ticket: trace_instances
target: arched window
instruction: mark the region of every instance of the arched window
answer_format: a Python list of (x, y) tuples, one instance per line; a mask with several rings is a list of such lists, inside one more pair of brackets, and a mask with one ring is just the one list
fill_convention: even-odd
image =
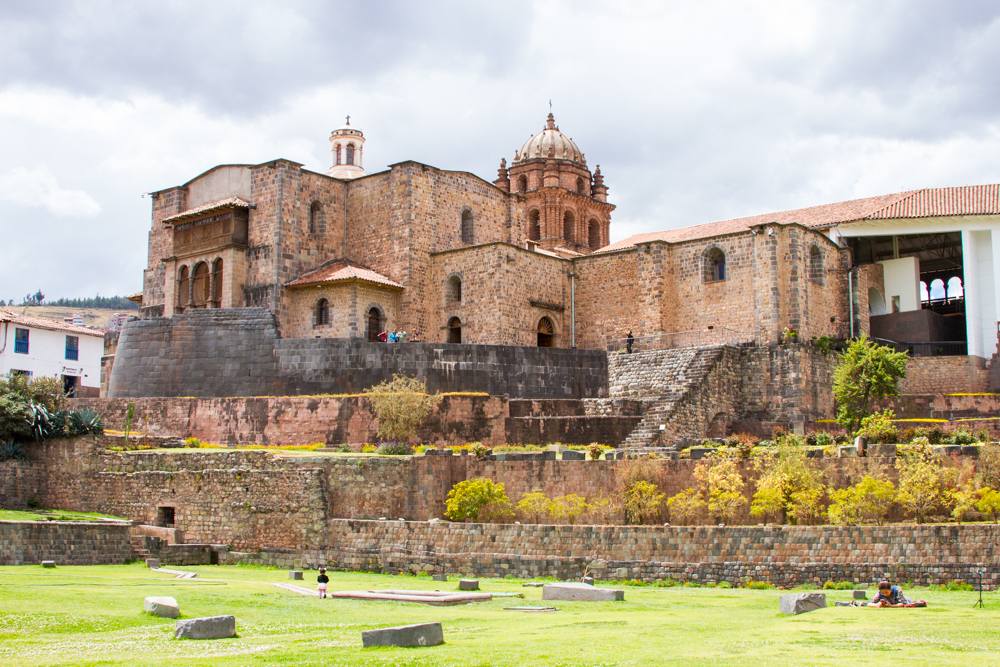
[(554, 327), (552, 321), (547, 317), (542, 317), (539, 321), (537, 331), (537, 347), (554, 347)]
[(368, 323), (367, 340), (370, 342), (378, 342), (378, 337), (382, 330), (382, 325), (383, 319), (381, 313), (378, 308), (372, 307), (368, 313)]
[(563, 237), (566, 242), (570, 244), (575, 243), (575, 217), (572, 211), (567, 210), (564, 214), (563, 225)]
[(346, 165), (354, 165), (355, 151), (355, 147), (353, 143), (349, 143), (347, 146)]
[(221, 304), (223, 289), (223, 260), (220, 258), (215, 260), (212, 267), (212, 277), (211, 281), (212, 291), (212, 299), (218, 308)]
[(947, 283), (947, 296), (949, 299), (954, 298), (962, 298), (964, 295), (964, 290), (962, 282), (959, 277), (956, 276), (949, 279)]
[(919, 284), (920, 295), (920, 299), (922, 302), (926, 302), (930, 300), (927, 282), (921, 280)]
[(540, 212), (536, 209), (534, 209), (529, 212), (528, 219), (528, 236), (530, 240), (539, 241), (541, 236), (540, 221)]
[(459, 344), (462, 342), (462, 331), (461, 322), (458, 317), (452, 317), (448, 322), (448, 343)]
[(210, 297), (209, 265), (205, 262), (201, 262), (195, 266), (193, 277), (193, 305), (198, 308), (203, 308)]
[(342, 148), (339, 142), (336, 146), (336, 165), (342, 165)]
[(446, 297), (447, 302), (460, 302), (462, 299), (462, 286), (461, 279), (457, 276), (452, 276), (447, 280)]
[(313, 201), (310, 207), (309, 220), (309, 225), (308, 230), (310, 234), (314, 234), (319, 231), (321, 211), (321, 205), (319, 201)]
[(717, 248), (711, 248), (705, 253), (704, 260), (704, 282), (716, 282), (726, 280), (726, 262), (725, 255), (721, 249)]
[(577, 193), (581, 194), (585, 194), (585, 186), (584, 181), (581, 177), (577, 177), (576, 182), (576, 187)]
[(190, 275), (188, 266), (184, 266), (180, 269), (177, 294), (177, 306), (183, 308), (188, 305), (190, 294)]
[(330, 324), (329, 305), (328, 299), (322, 298), (317, 302), (315, 314), (315, 326), (322, 326)]
[(517, 189), (519, 192), (523, 192), (527, 191), (527, 179), (526, 175), (520, 175), (517, 180)]
[(809, 278), (815, 283), (822, 285), (824, 280), (823, 257), (821, 252), (817, 245), (813, 245), (810, 250), (809, 263)]
[(462, 212), (461, 219), (461, 242), (467, 245), (474, 243), (474, 226), (473, 215), (470, 210), (467, 209)]
[(946, 299), (947, 295), (946, 285), (942, 279), (936, 279), (931, 282), (930, 289), (930, 295), (932, 300)]
[(601, 231), (599, 222), (595, 219), (591, 219), (588, 223), (588, 246), (592, 249), (598, 249), (601, 245)]

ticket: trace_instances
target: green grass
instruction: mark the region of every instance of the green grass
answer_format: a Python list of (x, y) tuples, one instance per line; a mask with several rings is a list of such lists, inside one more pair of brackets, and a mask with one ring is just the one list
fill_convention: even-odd
[[(179, 581), (137, 565), (43, 568), (36, 566), (0, 567), (0, 665), (449, 665), (453, 666), (586, 665), (836, 665), (902, 661), (917, 665), (983, 665), (1000, 663), (1000, 599), (988, 593), (986, 610), (972, 609), (975, 593), (905, 588), (906, 592), (930, 602), (927, 609), (862, 609), (833, 607), (793, 618), (777, 615), (779, 591), (753, 591), (744, 589), (627, 587), (624, 603), (554, 603), (559, 613), (531, 614), (502, 611), (504, 606), (541, 604), (541, 588), (523, 588), (516, 580), (482, 580), (482, 590), (525, 592), (526, 599), (496, 599), (491, 602), (452, 607), (433, 607), (404, 603), (318, 599), (279, 589), (269, 584), (290, 582), (285, 571), (254, 567), (190, 567), (199, 578)], [(177, 597), (184, 617), (235, 614), (239, 637), (213, 641), (172, 640), (173, 621), (144, 615), (141, 601), (151, 594)], [(433, 621), (443, 623), (446, 643), (439, 647), (361, 649), (362, 629)], [(422, 577), (331, 573), (331, 590), (391, 588), (456, 590), (458, 582), (441, 583)], [(826, 591), (828, 602), (850, 599), (851, 591)], [(315, 586), (315, 573), (307, 571), (304, 586)]]
[(90, 512), (81, 512), (62, 510), (48, 510), (44, 509), (20, 511), (18, 510), (6, 510), (0, 509), (0, 520), (23, 521), (32, 521), (49, 519), (54, 520), (89, 521), (96, 521), (100, 518), (104, 518), (119, 519), (112, 515)]

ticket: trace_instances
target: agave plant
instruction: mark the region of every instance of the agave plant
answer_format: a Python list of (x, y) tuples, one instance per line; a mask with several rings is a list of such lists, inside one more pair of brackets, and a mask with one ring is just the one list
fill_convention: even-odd
[(102, 418), (99, 413), (92, 409), (88, 408), (84, 408), (70, 413), (66, 419), (67, 431), (70, 435), (87, 435), (85, 434), (100, 435), (104, 433), (104, 423)]
[(45, 406), (29, 401), (28, 408), (29, 413), (28, 420), (31, 426), (31, 433), (37, 443), (43, 440), (53, 437), (54, 426), (51, 414)]
[(29, 459), (21, 444), (17, 444), (9, 441), (0, 441), (0, 462), (11, 460), (20, 461), (28, 461)]

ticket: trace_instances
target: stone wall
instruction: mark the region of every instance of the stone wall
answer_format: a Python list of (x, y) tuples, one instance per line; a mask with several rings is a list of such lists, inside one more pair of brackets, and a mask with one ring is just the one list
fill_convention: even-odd
[[(218, 444), (300, 445), (322, 443), (331, 445), (376, 442), (378, 421), (366, 397), (295, 396), (203, 399), (193, 398), (75, 399), (69, 401), (74, 409), (85, 407), (96, 409), (104, 416), (107, 429), (123, 430), (128, 402), (135, 404), (132, 432), (197, 438), (202, 442)], [(496, 446), (510, 440), (504, 430), (508, 404), (504, 397), (476, 396), (444, 396), (416, 436), (417, 441), (437, 446), (456, 445), (477, 441)]]
[(21, 510), (26, 508), (29, 502), (34, 499), (38, 499), (43, 486), (46, 472), (44, 464), (32, 462), (5, 461), (0, 463), (0, 508)]
[[(331, 520), (328, 548), (297, 552), (225, 553), (226, 562), (319, 566), (350, 571), (401, 572), (433, 572), (488, 577), (531, 577), (578, 578), (587, 571), (598, 579), (629, 578), (659, 580), (669, 577), (678, 581), (747, 583), (751, 579), (786, 587), (830, 581), (869, 584), (887, 575), (895, 581), (934, 585), (954, 581), (978, 584), (977, 568), (984, 564), (996, 566), (996, 544), (1000, 531), (996, 525), (851, 527), (790, 527), (567, 526), (427, 523), (421, 522)], [(996, 587), (1000, 577), (995, 567), (989, 567), (984, 582)]]
[(913, 357), (908, 360), (906, 369), (907, 377), (899, 382), (899, 390), (901, 394), (938, 394), (961, 393), (984, 393), (989, 391), (989, 371), (984, 358), (973, 356), (943, 356), (941, 357)]
[(0, 521), (0, 565), (38, 565), (44, 560), (52, 560), (57, 565), (78, 565), (121, 564), (132, 557), (129, 523), (77, 522)]
[(129, 321), (120, 337), (109, 389), (110, 397), (188, 396), (207, 397), (358, 393), (401, 372), (424, 379), (430, 392), (479, 392), (523, 398), (585, 398), (605, 396), (607, 384), (607, 358), (603, 351), (546, 348), (420, 343), (394, 344), (369, 343), (363, 340), (320, 338), (280, 339), (273, 314), (263, 309), (190, 310), (176, 317)]

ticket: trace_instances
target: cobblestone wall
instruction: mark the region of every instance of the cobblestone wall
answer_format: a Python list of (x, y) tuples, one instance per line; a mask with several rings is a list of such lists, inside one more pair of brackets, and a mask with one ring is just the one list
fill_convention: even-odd
[(38, 565), (44, 560), (53, 560), (57, 566), (66, 565), (122, 564), (132, 556), (129, 523), (70, 522), (0, 521), (0, 565)]
[[(673, 579), (680, 581), (745, 583), (751, 579), (783, 586), (841, 581), (869, 584), (888, 574), (893, 581), (934, 584), (956, 581), (979, 582), (975, 571), (981, 563), (996, 564), (995, 547), (1000, 531), (996, 525), (851, 527), (788, 527), (564, 526), (426, 523), (422, 522), (331, 520), (328, 548), (289, 553), (227, 553), (227, 562), (295, 565), (393, 573), (420, 571), (490, 577), (504, 576), (573, 578), (582, 576), (586, 569), (599, 579)], [(1000, 580), (1000, 575), (994, 566), (984, 581), (994, 587)]]
[(984, 358), (973, 356), (952, 356), (948, 357), (913, 357), (907, 363), (907, 377), (900, 381), (899, 389), (902, 394), (984, 393), (989, 391), (989, 371)]

